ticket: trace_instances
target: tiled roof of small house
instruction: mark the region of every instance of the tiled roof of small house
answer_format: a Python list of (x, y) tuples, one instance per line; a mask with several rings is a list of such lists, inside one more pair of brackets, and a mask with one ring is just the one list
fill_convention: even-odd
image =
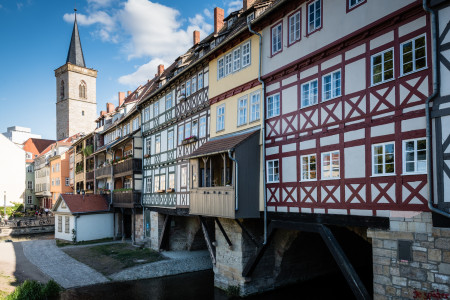
[(104, 212), (109, 211), (109, 206), (107, 200), (103, 195), (91, 194), (82, 195), (78, 194), (61, 194), (61, 199), (65, 202), (72, 214), (83, 213)]

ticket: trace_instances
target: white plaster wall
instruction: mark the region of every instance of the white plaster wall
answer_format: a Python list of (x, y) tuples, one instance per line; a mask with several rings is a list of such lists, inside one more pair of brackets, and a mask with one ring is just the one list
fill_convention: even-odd
[[(446, 8), (439, 10), (438, 15), (440, 35), (441, 35), (447, 24), (450, 18), (450, 7), (446, 7)], [(440, 62), (440, 70), (441, 82), (446, 83), (450, 82), (450, 71)], [(450, 94), (450, 84), (440, 84), (440, 91), (442, 96)], [(440, 52), (450, 61), (450, 50)], [(444, 44), (450, 42), (450, 35), (448, 32), (443, 41)]]
[(345, 178), (361, 178), (365, 177), (365, 145), (353, 147), (348, 147), (344, 148), (344, 161), (346, 162), (345, 169)]
[(95, 214), (82, 215), (78, 218), (76, 227), (77, 233), (77, 241), (86, 241), (113, 237), (113, 213), (101, 213)]
[(298, 105), (297, 86), (292, 86), (292, 87), (285, 89), (283, 89), (282, 94), (282, 114), (286, 114), (294, 111), (298, 109)]
[(296, 182), (297, 180), (297, 166), (296, 159), (295, 155), (290, 157), (286, 157), (282, 158), (282, 176), (281, 178), (282, 182)]
[(25, 151), (20, 148), (7, 138), (0, 134), (0, 206), (4, 206), (4, 193), (6, 190), (6, 205), (10, 207), (12, 202), (24, 203), (24, 198), (26, 186), (25, 177), (26, 177), (25, 160)]
[[(75, 217), (73, 215), (63, 214), (56, 212), (55, 215), (55, 239), (59, 239), (68, 241), (72, 241), (72, 230), (74, 227), (74, 219)], [(69, 215), (69, 230), (67, 234), (65, 231), (65, 217)], [(62, 229), (60, 233), (58, 230), (58, 217), (61, 216), (62, 218)]]

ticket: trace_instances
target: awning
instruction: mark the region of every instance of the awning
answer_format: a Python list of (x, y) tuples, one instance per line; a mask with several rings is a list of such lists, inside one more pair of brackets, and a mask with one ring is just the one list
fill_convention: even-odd
[(186, 157), (191, 158), (196, 158), (204, 156), (226, 152), (233, 149), (243, 142), (251, 136), (255, 134), (259, 134), (259, 130), (256, 130), (242, 134), (219, 138), (215, 138), (208, 141), (196, 150)]

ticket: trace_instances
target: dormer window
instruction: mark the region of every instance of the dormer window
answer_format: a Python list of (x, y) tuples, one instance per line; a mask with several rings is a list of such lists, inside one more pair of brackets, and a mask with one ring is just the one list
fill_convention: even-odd
[(213, 40), (210, 44), (210, 49), (213, 49), (215, 46), (215, 40)]
[(234, 18), (232, 18), (228, 20), (227, 25), (229, 27), (233, 24), (234, 20)]
[(254, 12), (253, 12), (247, 16), (247, 23), (251, 22), (255, 17), (254, 14)]

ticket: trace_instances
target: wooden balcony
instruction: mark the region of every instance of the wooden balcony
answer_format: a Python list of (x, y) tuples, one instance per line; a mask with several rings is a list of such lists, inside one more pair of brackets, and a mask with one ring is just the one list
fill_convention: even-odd
[(119, 177), (133, 174), (134, 173), (142, 173), (142, 160), (140, 159), (130, 159), (132, 158), (125, 160), (118, 163), (113, 166), (114, 177)]
[(75, 181), (77, 182), (84, 181), (85, 177), (85, 173), (84, 172), (80, 172), (80, 173), (75, 174)]
[(138, 206), (140, 206), (140, 195), (142, 195), (138, 192), (130, 191), (125, 191), (123, 192), (114, 192), (112, 196), (113, 198), (113, 206), (116, 207), (132, 208)]
[(232, 186), (220, 186), (218, 187), (207, 187), (191, 189), (190, 192), (190, 214), (199, 215), (218, 217), (229, 218), (235, 218), (235, 188)]
[(96, 169), (96, 179), (102, 179), (100, 178), (110, 177), (111, 175), (111, 169), (112, 169), (110, 165), (108, 166), (107, 166)]
[(94, 171), (90, 171), (86, 173), (86, 180), (89, 181), (93, 181), (94, 179)]

